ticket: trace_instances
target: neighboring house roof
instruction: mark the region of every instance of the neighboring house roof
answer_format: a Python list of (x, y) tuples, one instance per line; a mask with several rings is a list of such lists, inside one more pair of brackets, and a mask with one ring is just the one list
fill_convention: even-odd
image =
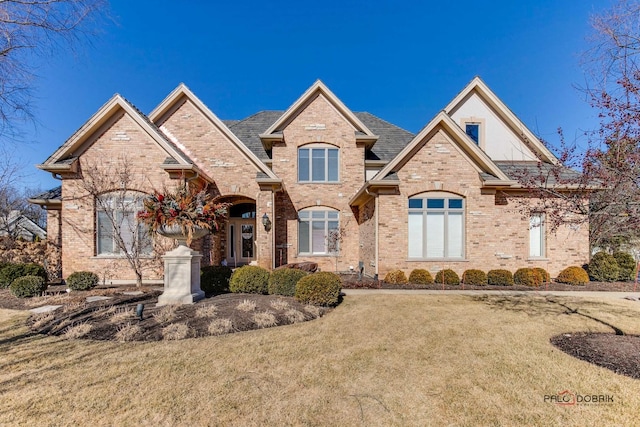
[(0, 235), (6, 236), (10, 234), (15, 237), (19, 237), (28, 240), (33, 240), (37, 237), (41, 239), (46, 239), (46, 231), (33, 221), (15, 209), (9, 213), (6, 223), (4, 218), (0, 218)]
[(476, 93), (497, 113), (504, 123), (508, 125), (515, 134), (520, 135), (523, 141), (536, 155), (543, 162), (555, 164), (559, 163), (558, 159), (544, 145), (527, 127), (493, 92), (482, 80), (480, 77), (476, 76), (444, 109), (445, 113), (450, 115), (465, 102), (472, 93)]

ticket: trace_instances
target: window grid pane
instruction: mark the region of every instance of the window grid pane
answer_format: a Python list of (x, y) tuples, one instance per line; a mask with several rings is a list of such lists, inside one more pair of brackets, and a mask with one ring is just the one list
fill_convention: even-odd
[[(339, 246), (338, 236), (339, 230), (339, 212), (333, 211), (308, 210), (298, 212), (299, 223), (298, 228), (298, 253), (302, 254), (317, 255), (323, 255), (332, 252), (339, 252)], [(335, 239), (330, 242), (329, 239)]]
[(441, 259), (459, 259), (464, 258), (464, 199), (460, 198), (434, 197), (435, 198), (422, 197), (409, 199), (408, 228), (408, 258)]

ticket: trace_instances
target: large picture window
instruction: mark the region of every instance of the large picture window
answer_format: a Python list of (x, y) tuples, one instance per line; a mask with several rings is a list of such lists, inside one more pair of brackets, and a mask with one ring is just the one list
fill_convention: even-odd
[(326, 255), (338, 252), (339, 236), (339, 212), (334, 210), (302, 210), (297, 213), (299, 218), (298, 241), (299, 253), (302, 255)]
[(530, 217), (529, 226), (529, 257), (544, 257), (544, 243), (545, 239), (544, 214), (540, 213), (532, 213)]
[(298, 149), (298, 182), (338, 182), (339, 176), (338, 172), (339, 168), (339, 151), (336, 147), (318, 144), (303, 147)]
[(454, 195), (438, 193), (416, 196), (409, 199), (408, 236), (408, 258), (425, 259), (462, 259), (464, 255), (464, 199)]
[(142, 200), (144, 196), (141, 192), (136, 194), (117, 192), (105, 194), (96, 199), (96, 249), (97, 255), (123, 255), (125, 251), (131, 254), (149, 254), (152, 250), (152, 244), (147, 228), (136, 220), (136, 214), (142, 207)]

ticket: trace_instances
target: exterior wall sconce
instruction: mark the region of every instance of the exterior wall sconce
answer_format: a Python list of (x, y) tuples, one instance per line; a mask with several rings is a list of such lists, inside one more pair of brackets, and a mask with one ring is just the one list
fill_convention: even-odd
[(269, 232), (271, 229), (272, 223), (267, 214), (266, 211), (262, 217), (262, 223), (264, 227), (265, 231)]

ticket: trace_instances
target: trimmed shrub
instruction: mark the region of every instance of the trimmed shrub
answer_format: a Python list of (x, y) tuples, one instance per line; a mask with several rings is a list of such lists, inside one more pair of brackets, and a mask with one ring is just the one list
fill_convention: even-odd
[(482, 286), (487, 285), (488, 282), (487, 275), (484, 271), (477, 269), (468, 269), (463, 274), (463, 283), (469, 285), (473, 285)]
[(46, 290), (47, 286), (44, 279), (42, 277), (33, 275), (27, 275), (15, 279), (10, 286), (10, 290), (13, 295), (19, 298), (22, 298), (38, 296)]
[(25, 276), (37, 276), (42, 278), (46, 283), (47, 277), (45, 269), (40, 265), (33, 263), (28, 263), (24, 264), (21, 263), (17, 264), (9, 264), (3, 267), (0, 271), (0, 287), (5, 288), (9, 287), (15, 279)]
[(433, 284), (434, 280), (431, 274), (428, 270), (422, 269), (415, 269), (410, 273), (408, 281), (414, 284)]
[(437, 272), (435, 279), (435, 283), (439, 284), (443, 283), (447, 285), (456, 285), (460, 284), (460, 279), (458, 275), (453, 270), (449, 269), (445, 269)]
[(231, 292), (238, 293), (245, 293), (268, 294), (268, 287), (269, 271), (261, 267), (246, 265), (234, 271), (229, 282), (229, 288)]
[(202, 291), (209, 295), (214, 294), (229, 292), (229, 283), (233, 272), (231, 268), (227, 266), (205, 266), (201, 268), (200, 286)]
[(300, 279), (308, 275), (306, 271), (296, 269), (284, 268), (272, 271), (268, 280), (268, 293), (272, 295), (294, 296), (295, 294), (296, 285)]
[(620, 269), (615, 258), (607, 252), (601, 251), (592, 256), (589, 264), (588, 265), (588, 274), (591, 280), (595, 281), (610, 282), (618, 280)]
[(306, 276), (299, 280), (296, 286), (295, 295), (296, 300), (304, 304), (310, 304), (324, 306), (332, 306), (338, 304), (341, 288), (341, 280), (339, 276), (333, 273), (327, 272), (317, 272)]
[(409, 281), (408, 280), (405, 274), (402, 270), (392, 270), (385, 275), (384, 282), (386, 282), (392, 284), (405, 284)]
[(514, 284), (535, 287), (540, 285), (539, 277), (536, 274), (533, 269), (529, 268), (520, 268), (515, 272), (513, 276)]
[(75, 272), (68, 276), (66, 280), (67, 287), (72, 290), (78, 291), (89, 290), (93, 288), (97, 285), (99, 281), (99, 277), (95, 273), (87, 271), (78, 271), (80, 272)]
[(540, 284), (546, 283), (550, 282), (550, 276), (547, 270), (543, 268), (539, 267), (535, 267), (533, 270), (539, 285)]
[(512, 286), (514, 283), (513, 274), (509, 270), (501, 269), (493, 269), (495, 270), (490, 270), (487, 274), (488, 285), (505, 286)]
[(570, 266), (561, 271), (556, 280), (556, 281), (560, 283), (564, 283), (572, 285), (584, 285), (589, 282), (589, 276), (587, 272), (582, 268), (577, 266)]
[(624, 252), (619, 251), (613, 253), (613, 257), (614, 257), (619, 267), (619, 273), (618, 280), (623, 281), (630, 281), (635, 280), (636, 267), (636, 263), (634, 258), (631, 254)]

